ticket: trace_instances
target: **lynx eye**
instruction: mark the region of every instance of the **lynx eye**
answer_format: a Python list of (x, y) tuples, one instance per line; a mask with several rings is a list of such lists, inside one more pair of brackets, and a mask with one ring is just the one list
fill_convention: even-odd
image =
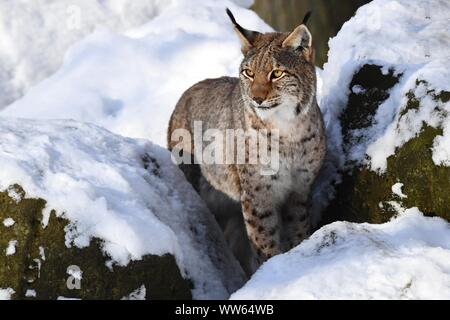
[(253, 79), (255, 75), (254, 72), (249, 69), (244, 69), (242, 73), (243, 73), (244, 76), (250, 79)]
[(271, 75), (271, 79), (273, 80), (277, 80), (281, 78), (285, 75), (285, 72), (281, 70), (274, 70)]

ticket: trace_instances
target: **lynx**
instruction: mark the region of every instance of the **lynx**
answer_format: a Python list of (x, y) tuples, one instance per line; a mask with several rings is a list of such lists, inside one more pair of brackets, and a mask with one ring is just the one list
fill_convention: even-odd
[[(195, 144), (194, 140), (182, 141), (173, 137), (175, 130), (184, 129), (193, 134), (195, 122), (202, 122), (204, 131), (210, 128), (222, 130), (240, 129), (246, 132), (265, 129), (269, 134), (277, 132), (279, 139), (279, 171), (272, 175), (262, 175), (259, 164), (201, 164), (197, 165), (185, 164), (179, 166), (215, 215), (225, 234), (235, 254), (248, 274), (252, 274), (260, 264), (269, 258), (286, 251), (297, 245), (311, 234), (311, 217), (309, 212), (310, 192), (323, 162), (326, 150), (326, 141), (322, 116), (316, 100), (316, 78), (311, 34), (306, 25), (309, 13), (303, 23), (290, 33), (261, 33), (245, 29), (237, 23), (232, 13), (227, 8), (227, 13), (242, 44), (243, 61), (240, 65), (240, 78), (223, 77), (218, 79), (207, 79), (193, 86), (184, 93), (177, 104), (169, 124), (168, 139), (169, 150), (188, 154), (194, 158), (195, 149), (204, 147)], [(246, 147), (252, 148), (246, 139)]]

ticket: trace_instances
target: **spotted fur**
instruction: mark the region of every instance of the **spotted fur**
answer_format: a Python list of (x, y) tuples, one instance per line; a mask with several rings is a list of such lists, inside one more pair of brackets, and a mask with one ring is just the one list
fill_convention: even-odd
[[(234, 27), (241, 40), (244, 57), (240, 69), (240, 78), (229, 78), (209, 79), (196, 84), (184, 93), (177, 105), (169, 124), (168, 140), (169, 149), (173, 149), (178, 142), (171, 139), (173, 131), (180, 128), (188, 129), (193, 135), (194, 121), (203, 121), (204, 130), (212, 128), (223, 130), (230, 129), (242, 129), (246, 132), (265, 129), (270, 133), (275, 129), (280, 131), (280, 168), (277, 174), (270, 176), (261, 175), (261, 165), (182, 165), (183, 171), (216, 216), (242, 265), (250, 275), (264, 261), (297, 245), (311, 234), (311, 218), (308, 211), (311, 187), (322, 165), (325, 154), (325, 136), (322, 116), (316, 101), (316, 80), (311, 35), (304, 23), (290, 33), (260, 33), (243, 29), (229, 12)], [(275, 69), (281, 71), (283, 76), (275, 79), (273, 75)], [(247, 153), (251, 151), (247, 140)], [(186, 144), (186, 151), (190, 142), (193, 146), (193, 140)]]

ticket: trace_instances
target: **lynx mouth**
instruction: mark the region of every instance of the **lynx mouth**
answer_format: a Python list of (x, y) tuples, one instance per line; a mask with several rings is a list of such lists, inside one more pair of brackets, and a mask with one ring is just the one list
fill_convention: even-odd
[(278, 103), (276, 103), (270, 106), (254, 105), (255, 108), (261, 110), (270, 110), (276, 108), (281, 104)]

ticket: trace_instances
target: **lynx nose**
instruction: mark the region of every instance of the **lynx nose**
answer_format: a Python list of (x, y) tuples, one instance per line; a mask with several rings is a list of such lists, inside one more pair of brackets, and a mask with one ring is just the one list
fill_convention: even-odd
[(266, 100), (264, 99), (259, 97), (255, 97), (254, 99), (253, 97), (254, 102), (255, 102), (259, 105), (260, 105)]
[(261, 105), (267, 98), (269, 93), (270, 88), (269, 84), (265, 78), (260, 75), (259, 75), (257, 76), (256, 76), (251, 88), (251, 96), (253, 100), (257, 105)]

